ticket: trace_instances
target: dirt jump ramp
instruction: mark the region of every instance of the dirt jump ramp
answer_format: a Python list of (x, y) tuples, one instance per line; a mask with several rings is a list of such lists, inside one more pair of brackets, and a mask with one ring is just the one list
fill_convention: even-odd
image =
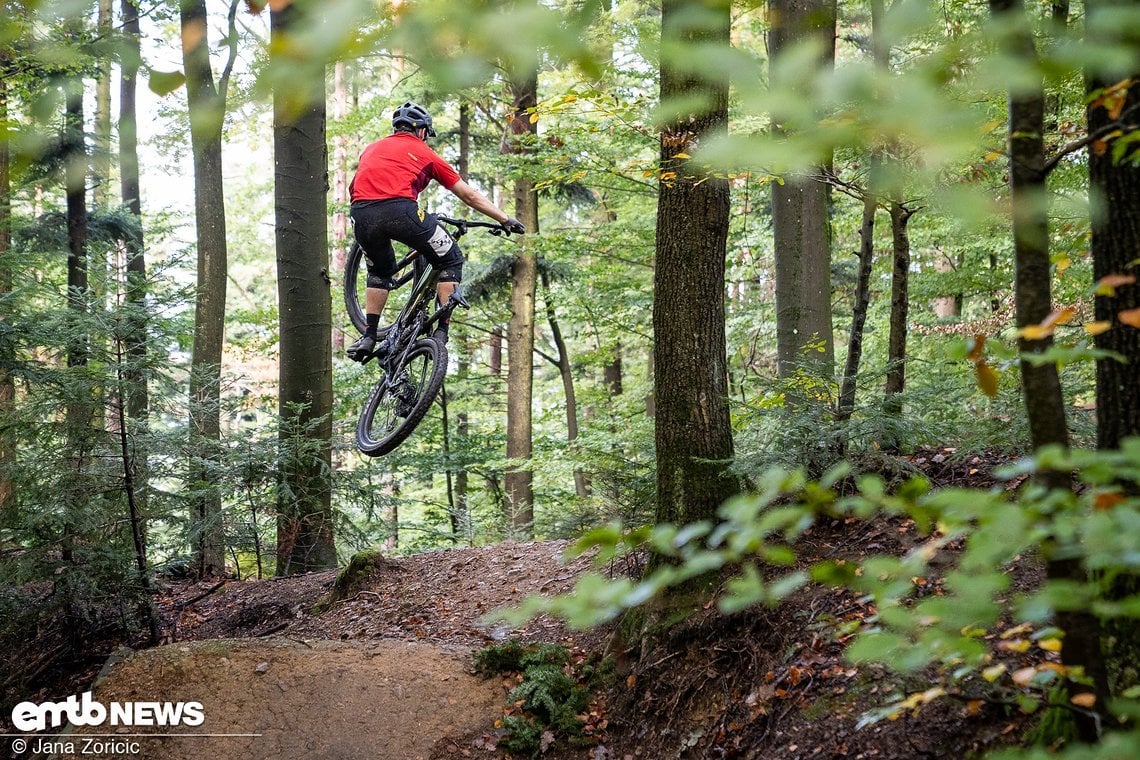
[(174, 644), (130, 654), (110, 667), (99, 680), (90, 699), (108, 708), (108, 718), (100, 725), (79, 727), (66, 736), (57, 736), (37, 757), (182, 759), (289, 760), (293, 758), (408, 760), (428, 757), (437, 743), (488, 727), (501, 712), (503, 692), (496, 680), (486, 681), (469, 673), (469, 652), (416, 642), (388, 640), (365, 643), (279, 639), (217, 640)]

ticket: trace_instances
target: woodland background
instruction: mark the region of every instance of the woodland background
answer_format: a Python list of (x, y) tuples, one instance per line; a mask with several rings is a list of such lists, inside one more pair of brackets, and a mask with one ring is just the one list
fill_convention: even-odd
[[(5, 2), (0, 34), (0, 566), (7, 633), (59, 625), (77, 651), (109, 630), (159, 634), (149, 600), (156, 573), (263, 577), (337, 566), (361, 548), (397, 553), (516, 539), (586, 536), (609, 551), (648, 547), (657, 558), (643, 580), (591, 587), (546, 607), (597, 621), (649, 603), (648, 619), (709, 590), (708, 574), (743, 568), (727, 608), (774, 600), (809, 580), (857, 586), (905, 612), (867, 633), (861, 655), (909, 668), (956, 663), (987, 682), (1041, 691), (1055, 687), (1056, 669), (1035, 669), (1033, 684), (994, 672), (993, 651), (968, 633), (998, 613), (1002, 564), (1021, 550), (1040, 553), (1052, 583), (1023, 601), (1041, 642), (1060, 641), (1080, 736), (1095, 740), (1135, 696), (1135, 593), (1140, 414), (1136, 264), (1140, 244), (1139, 93), (1140, 3), (1110, 0), (1074, 4), (771, 1), (469, 3), (423, 2)], [(388, 132), (391, 109), (411, 99), (435, 115), (435, 149), (529, 228), (519, 242), (470, 234), (465, 287), (473, 306), (452, 329), (452, 365), (440, 404), (405, 445), (380, 460), (355, 454), (351, 431), (375, 370), (345, 361), (342, 347), (356, 338), (339, 302), (339, 276), (348, 243), (346, 185), (362, 147)], [(777, 547), (822, 513), (862, 518), (877, 510), (904, 513), (935, 532), (936, 547), (965, 542), (962, 593), (979, 606), (923, 616), (907, 600), (920, 552), (863, 581), (840, 561), (767, 584), (790, 550)], [(1019, 473), (1035, 475), (1025, 492), (940, 492), (902, 483), (907, 452), (930, 445), (1021, 460)], [(431, 210), (457, 215), (456, 201), (437, 188), (422, 199)], [(1127, 699), (1108, 717), (1109, 695)]]

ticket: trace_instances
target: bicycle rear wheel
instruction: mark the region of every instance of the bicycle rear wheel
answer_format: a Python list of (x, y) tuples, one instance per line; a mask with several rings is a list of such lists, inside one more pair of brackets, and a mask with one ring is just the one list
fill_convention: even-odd
[(354, 242), (350, 249), (346, 259), (343, 286), (344, 303), (347, 315), (353, 326), (363, 335), (367, 327), (364, 308), (365, 300), (364, 292), (367, 279), (367, 260), (362, 247)]
[(375, 385), (359, 417), (356, 433), (356, 443), (361, 452), (370, 456), (381, 456), (392, 451), (409, 436), (423, 419), (442, 386), (447, 367), (447, 353), (444, 346), (431, 338), (421, 338), (414, 344), (405, 363), (398, 371), (394, 383), (386, 377)]
[[(345, 308), (348, 317), (353, 326), (363, 335), (367, 328), (365, 312), (365, 294), (367, 279), (367, 258), (362, 247), (354, 242), (347, 256), (342, 287)], [(419, 279), (426, 266), (422, 256), (417, 256), (412, 262), (413, 271), (412, 278), (413, 283)], [(383, 325), (379, 330), (379, 334), (382, 338), (389, 328)]]

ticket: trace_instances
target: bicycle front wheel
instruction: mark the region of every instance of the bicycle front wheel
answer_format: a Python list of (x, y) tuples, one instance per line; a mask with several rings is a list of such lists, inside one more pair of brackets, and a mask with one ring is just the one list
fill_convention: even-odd
[(381, 456), (392, 451), (408, 437), (422, 420), (442, 387), (447, 367), (447, 349), (433, 338), (418, 339), (412, 348), (405, 363), (397, 370), (393, 378), (385, 377), (375, 385), (361, 413), (356, 430), (356, 443), (361, 452), (370, 456)]

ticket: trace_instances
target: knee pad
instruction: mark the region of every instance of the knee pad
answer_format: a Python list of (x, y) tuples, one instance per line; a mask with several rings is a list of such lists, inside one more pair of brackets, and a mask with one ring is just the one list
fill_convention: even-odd
[(367, 275), (366, 286), (372, 288), (386, 290), (392, 290), (395, 286), (395, 282), (393, 278), (389, 276), (382, 276), (370, 273)]
[(446, 266), (439, 271), (438, 281), (442, 283), (458, 283), (462, 281), (462, 271), (463, 265), (461, 264)]

